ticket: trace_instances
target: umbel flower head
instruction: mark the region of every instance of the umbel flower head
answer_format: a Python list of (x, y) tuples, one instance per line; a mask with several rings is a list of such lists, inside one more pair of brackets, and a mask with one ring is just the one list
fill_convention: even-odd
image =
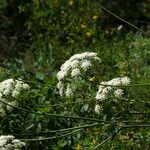
[[(131, 82), (129, 77), (117, 77), (119, 78), (115, 78), (106, 82), (101, 82), (99, 86), (99, 88), (96, 94), (96, 99), (98, 104), (100, 101), (100, 103), (104, 101), (109, 97), (110, 93), (113, 93), (114, 97), (117, 98), (122, 98), (122, 97), (124, 93), (124, 91), (116, 86), (121, 86), (125, 85), (123, 86), (130, 84), (130, 82)], [(96, 109), (97, 108), (97, 104), (96, 103), (95, 109), (96, 111), (94, 111), (98, 114), (99, 114), (98, 111), (98, 109)]]
[(21, 147), (26, 146), (26, 143), (25, 142), (21, 142), (19, 139), (15, 139), (15, 137), (11, 135), (1, 135), (0, 138), (0, 150), (21, 150)]
[(18, 101), (14, 99), (20, 94), (20, 93), (22, 90), (26, 90), (29, 89), (29, 85), (24, 83), (24, 82), (20, 80), (16, 80), (11, 78), (10, 79), (4, 80), (4, 81), (0, 83), (0, 100), (4, 102), (10, 104), (6, 106), (4, 103), (0, 102), (0, 116), (4, 116), (5, 114), (5, 109), (6, 107), (8, 111), (10, 111), (14, 108), (10, 106), (18, 106)]
[(77, 54), (73, 56), (68, 60), (60, 67), (60, 71), (57, 74), (57, 78), (59, 82), (58, 81), (57, 87), (59, 90), (60, 95), (62, 96), (64, 93), (66, 93), (66, 96), (70, 96), (73, 95), (72, 90), (72, 86), (71, 88), (70, 83), (65, 87), (67, 87), (66, 92), (65, 91), (64, 86), (64, 82), (68, 76), (71, 78), (75, 79), (77, 80), (80, 75), (85, 72), (90, 68), (93, 67), (92, 61), (96, 61), (97, 63), (97, 61), (101, 62), (101, 60), (98, 56), (97, 58), (97, 53), (93, 52), (83, 52), (85, 53)]

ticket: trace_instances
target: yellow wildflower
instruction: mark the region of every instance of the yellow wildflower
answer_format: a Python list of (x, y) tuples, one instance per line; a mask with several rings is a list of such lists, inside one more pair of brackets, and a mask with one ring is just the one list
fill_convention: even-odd
[(76, 150), (84, 150), (82, 146), (79, 144), (78, 143)]
[(89, 81), (93, 82), (97, 79), (94, 77), (92, 77), (88, 79)]
[(105, 33), (108, 34), (109, 34), (109, 30), (105, 30)]
[(89, 39), (92, 35), (92, 33), (91, 32), (87, 32), (86, 35)]
[(93, 144), (97, 144), (97, 142), (94, 138), (93, 143)]
[(117, 126), (118, 125), (121, 127), (126, 124), (122, 123), (124, 122), (117, 122)]
[(125, 135), (121, 135), (119, 138), (120, 141), (123, 142), (124, 142), (129, 139), (129, 136)]
[(71, 6), (75, 3), (71, 0), (70, 0), (69, 3), (70, 7)]
[(93, 15), (92, 19), (95, 21), (97, 21), (98, 17), (98, 15)]
[(83, 24), (81, 24), (81, 28), (84, 29), (88, 28), (87, 27), (87, 25)]

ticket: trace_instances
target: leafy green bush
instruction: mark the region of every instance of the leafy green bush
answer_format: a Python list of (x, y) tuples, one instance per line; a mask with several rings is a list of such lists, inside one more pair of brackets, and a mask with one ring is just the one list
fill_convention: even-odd
[[(19, 78), (30, 86), (29, 91), (23, 91), (15, 98), (9, 97), (9, 100), (16, 100), (19, 104), (14, 106), (11, 112), (7, 112), (7, 117), (0, 117), (0, 131), (1, 135), (5, 134), (14, 135), (18, 139), (27, 143), (26, 149), (43, 149), (47, 150), (68, 149), (74, 149), (78, 150), (89, 149), (123, 149), (149, 149), (150, 136), (149, 125), (149, 109), (150, 105), (149, 100), (150, 95), (149, 90), (149, 69), (150, 61), (149, 59), (150, 39), (142, 36), (138, 33), (124, 32), (123, 29), (118, 30), (118, 26), (111, 28), (103, 27), (104, 15), (102, 11), (95, 5), (89, 1), (83, 0), (78, 1), (74, 0), (63, 1), (53, 0), (47, 0), (43, 1), (35, 0), (28, 3), (17, 1), (17, 14), (25, 15), (29, 13), (28, 18), (21, 23), (25, 24), (25, 37), (28, 37), (29, 46), (25, 47), (26, 52), (21, 53), (20, 57), (16, 58), (17, 55), (11, 60), (5, 62), (0, 70), (0, 83), (6, 79), (11, 78), (15, 80)], [(71, 72), (73, 70), (69, 70), (70, 74), (63, 80), (64, 88), (67, 88), (68, 83), (73, 85), (73, 97), (60, 96), (59, 90), (56, 86), (58, 82), (57, 76), (61, 65), (72, 56), (78, 53), (93, 52), (101, 59), (101, 63), (91, 62), (94, 67), (89, 67), (85, 72), (81, 65), (78, 66), (81, 70), (81, 76), (72, 79)], [(130, 77), (131, 84), (113, 88), (108, 95), (107, 100), (99, 104), (104, 110), (98, 114), (94, 110), (97, 103), (96, 97), (96, 93), (100, 84), (118, 77)], [(119, 89), (123, 90), (123, 97), (114, 97), (114, 90)], [(20, 51), (21, 46), (15, 46), (21, 44), (16, 40), (16, 44), (12, 44), (16, 51)], [(4, 4), (0, 10), (4, 11), (3, 8), (7, 7), (9, 3)], [(6, 111), (7, 105), (1, 100)], [(12, 14), (16, 15), (16, 11)]]

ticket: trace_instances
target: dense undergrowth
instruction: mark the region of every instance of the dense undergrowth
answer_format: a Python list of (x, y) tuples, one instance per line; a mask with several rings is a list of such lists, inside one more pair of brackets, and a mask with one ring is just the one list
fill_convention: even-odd
[[(21, 149), (52, 150), (59, 150), (74, 149), (79, 150), (104, 149), (116, 150), (114, 149), (145, 150), (150, 149), (150, 91), (150, 39), (137, 31), (132, 31), (118, 22), (112, 26), (105, 24), (107, 18), (103, 11), (90, 1), (79, 1), (71, 0), (59, 2), (60, 1), (40, 1), (36, 0), (32, 2), (23, 2), (15, 1), (16, 11), (13, 8), (13, 19), (7, 18), (4, 25), (0, 25), (2, 32), (1, 48), (2, 50), (1, 56), (0, 79), (0, 135), (12, 135), (17, 139), (27, 144)], [(58, 78), (58, 74), (62, 65), (74, 55), (83, 53), (88, 52), (95, 55), (101, 60), (95, 62), (89, 57), (80, 59), (76, 66), (78, 70), (73, 74), (69, 68), (64, 80)], [(97, 101), (96, 94), (99, 89), (100, 84), (109, 88), (112, 86), (113, 90), (107, 89), (109, 92), (104, 101)], [(118, 77), (123, 78), (127, 76), (130, 80), (129, 84), (123, 84), (121, 80), (117, 85), (104, 85), (109, 81)], [(71, 94), (61, 95), (58, 86), (58, 82), (63, 82), (64, 87), (63, 92), (67, 91), (68, 86), (72, 86)], [(0, 10), (4, 15), (8, 13), (4, 8), (10, 9), (9, 2), (1, 4)], [(17, 28), (17, 35), (13, 35), (12, 26), (17, 25), (23, 25)], [(113, 92), (119, 89), (120, 95), (115, 97)], [(96, 113), (95, 107), (98, 103), (100, 112)], [(19, 18), (22, 18), (22, 22), (18, 24)], [(145, 2), (144, 10), (147, 11)], [(0, 147), (2, 143), (0, 140)]]

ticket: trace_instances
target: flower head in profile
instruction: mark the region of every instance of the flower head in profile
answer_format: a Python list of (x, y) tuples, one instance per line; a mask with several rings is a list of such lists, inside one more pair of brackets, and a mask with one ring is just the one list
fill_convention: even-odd
[(68, 77), (73, 80), (78, 81), (79, 78), (81, 78), (82, 74), (86, 72), (89, 68), (93, 67), (92, 61), (101, 62), (101, 60), (98, 56), (97, 58), (97, 53), (93, 52), (83, 52), (85, 53), (77, 54), (76, 54), (71, 57), (60, 67), (60, 71), (57, 74), (58, 83), (57, 86), (59, 90), (60, 95), (64, 95), (63, 94), (67, 96), (68, 95), (73, 95), (73, 91), (70, 89), (74, 89), (71, 86), (73, 86), (73, 84), (68, 88), (68, 86), (67, 86), (66, 90), (64, 84), (66, 84), (68, 83), (67, 78), (68, 80)]
[(0, 149), (3, 150), (12, 150), (10, 149), (15, 150), (19, 150), (23, 147), (27, 145), (26, 144), (25, 142), (21, 142), (19, 139), (15, 139), (15, 137), (11, 135), (1, 135), (0, 138)]
[(108, 94), (113, 90), (114, 90), (114, 95), (117, 97), (121, 97), (123, 95), (123, 91), (122, 89), (118, 89), (117, 86), (126, 85), (130, 84), (130, 78), (126, 77), (117, 77), (119, 78), (115, 78), (106, 82), (101, 82), (101, 83), (98, 90), (96, 95), (96, 99), (99, 101), (103, 101), (103, 100), (107, 99)]
[[(97, 101), (97, 103), (106, 101), (110, 96), (112, 92), (114, 97), (114, 98), (118, 98), (119, 99), (123, 97), (124, 93), (124, 91), (120, 88), (117, 87), (119, 86), (123, 86), (123, 85), (125, 86), (129, 84), (131, 83), (129, 82), (131, 82), (129, 77), (117, 77), (119, 78), (115, 78), (106, 82), (101, 82), (99, 86), (98, 90), (96, 94), (96, 97), (95, 97)], [(96, 111), (95, 111), (96, 113), (98, 112)]]
[[(12, 111), (13, 110), (13, 106), (18, 106), (18, 102), (13, 98), (15, 98), (24, 90), (26, 90), (30, 88), (29, 85), (20, 80), (20, 79), (18, 80), (10, 78), (10, 79), (5, 80), (1, 82), (0, 83), (0, 100), (4, 102), (4, 103), (1, 103), (0, 106), (0, 116), (4, 116), (5, 114), (5, 110), (4, 108), (7, 108), (8, 111)], [(6, 103), (5, 105), (6, 102), (8, 105), (5, 107)]]

